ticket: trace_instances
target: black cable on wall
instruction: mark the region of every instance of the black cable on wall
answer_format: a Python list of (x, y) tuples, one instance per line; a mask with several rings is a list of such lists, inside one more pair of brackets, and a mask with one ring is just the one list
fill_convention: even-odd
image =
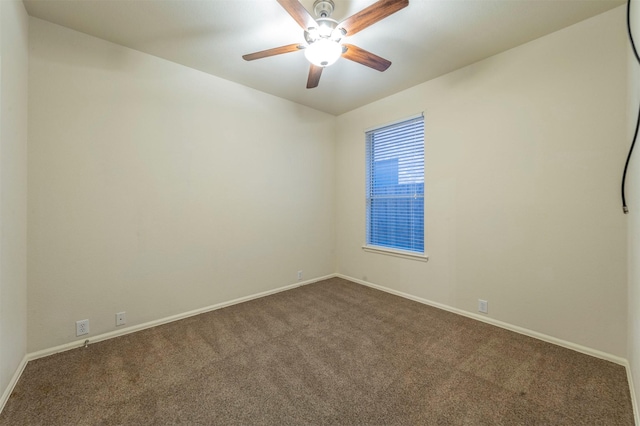
[[(626, 177), (629, 164), (637, 138), (638, 132), (640, 125), (640, 105), (638, 111), (638, 115), (636, 123), (634, 135), (632, 141), (626, 160), (623, 173), (621, 187), (621, 194), (623, 211), (626, 215), (628, 212), (628, 208), (626, 202), (625, 189)], [(640, 64), (640, 56), (636, 48), (632, 32), (631, 25), (630, 11), (631, 9), (631, 0), (627, 0), (627, 30), (632, 49), (638, 64)]]

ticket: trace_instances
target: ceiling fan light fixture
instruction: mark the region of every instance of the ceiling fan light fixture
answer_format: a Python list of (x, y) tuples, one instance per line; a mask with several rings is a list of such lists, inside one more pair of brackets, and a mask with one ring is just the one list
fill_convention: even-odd
[(322, 38), (310, 44), (304, 51), (306, 59), (316, 66), (325, 67), (329, 66), (336, 62), (343, 52), (342, 47), (339, 43), (326, 38)]
[(343, 38), (346, 33), (344, 29), (338, 28), (338, 22), (329, 18), (319, 18), (317, 21), (318, 27), (310, 27), (305, 30), (304, 35), (306, 41), (310, 44), (320, 39), (330, 39), (338, 43)]
[(305, 32), (305, 37), (306, 41), (310, 44), (321, 38), (320, 31), (315, 27), (310, 27), (312, 28), (308, 28)]
[(339, 23), (331, 17), (335, 5), (333, 0), (314, 0), (313, 9), (316, 15), (315, 20), (299, 0), (276, 0), (304, 31), (304, 35), (307, 45), (291, 44), (256, 52), (241, 56), (248, 61), (296, 51), (304, 49), (306, 58), (311, 64), (307, 81), (307, 90), (317, 87), (324, 67), (330, 66), (341, 57), (379, 71), (384, 71), (391, 65), (389, 61), (354, 45), (343, 43), (342, 39), (355, 34), (409, 5), (409, 0), (379, 0)]
[(330, 18), (319, 18), (315, 21), (318, 23), (318, 32), (321, 37), (331, 37), (334, 31), (338, 25), (338, 22)]

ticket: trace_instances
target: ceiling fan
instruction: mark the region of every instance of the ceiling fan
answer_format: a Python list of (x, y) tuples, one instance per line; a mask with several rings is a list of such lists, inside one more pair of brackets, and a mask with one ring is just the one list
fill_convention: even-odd
[(316, 0), (313, 6), (316, 17), (315, 20), (298, 0), (276, 0), (303, 29), (306, 44), (291, 44), (244, 55), (243, 59), (250, 61), (281, 54), (304, 50), (305, 56), (311, 63), (306, 87), (310, 89), (318, 86), (322, 70), (336, 62), (340, 56), (382, 72), (390, 66), (391, 62), (354, 45), (341, 42), (346, 37), (351, 36), (409, 5), (409, 0), (380, 0), (339, 23), (330, 18), (335, 6), (333, 0)]

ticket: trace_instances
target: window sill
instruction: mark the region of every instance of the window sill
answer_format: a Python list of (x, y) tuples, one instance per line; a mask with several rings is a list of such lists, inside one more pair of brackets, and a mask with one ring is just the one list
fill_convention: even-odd
[(362, 249), (367, 252), (389, 255), (402, 258), (427, 262), (429, 259), (428, 255), (388, 248), (382, 247), (363, 245)]

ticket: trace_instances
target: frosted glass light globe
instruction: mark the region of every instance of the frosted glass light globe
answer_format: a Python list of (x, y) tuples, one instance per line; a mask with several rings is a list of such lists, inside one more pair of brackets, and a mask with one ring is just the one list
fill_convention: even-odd
[(305, 50), (305, 57), (314, 65), (322, 67), (326, 67), (335, 63), (342, 53), (342, 48), (340, 44), (329, 39), (321, 38), (309, 45)]

